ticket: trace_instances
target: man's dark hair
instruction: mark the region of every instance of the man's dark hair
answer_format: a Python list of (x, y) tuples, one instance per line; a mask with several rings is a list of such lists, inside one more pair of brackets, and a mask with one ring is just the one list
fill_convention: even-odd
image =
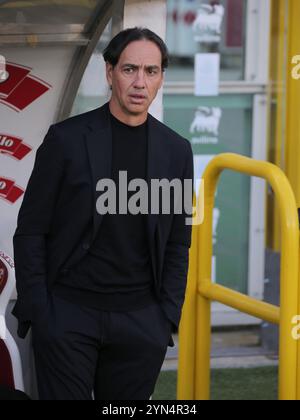
[(117, 64), (124, 49), (132, 42), (142, 40), (146, 40), (154, 42), (159, 48), (161, 52), (162, 58), (162, 71), (165, 71), (169, 64), (169, 53), (166, 45), (162, 39), (156, 34), (150, 30), (146, 28), (134, 27), (122, 31), (115, 36), (110, 42), (108, 46), (104, 49), (103, 55), (105, 62), (109, 62), (114, 68)]

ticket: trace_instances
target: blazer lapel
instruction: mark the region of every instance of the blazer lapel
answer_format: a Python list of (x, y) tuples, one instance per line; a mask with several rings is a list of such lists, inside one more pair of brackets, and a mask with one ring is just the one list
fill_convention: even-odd
[(147, 227), (149, 246), (151, 255), (153, 270), (156, 277), (158, 273), (157, 260), (157, 245), (155, 242), (155, 233), (159, 218), (159, 214), (151, 214), (151, 179), (159, 179), (168, 178), (170, 161), (169, 151), (166, 146), (164, 135), (160, 128), (160, 123), (148, 113), (149, 118), (148, 123), (148, 156), (147, 173), (148, 195), (149, 211), (147, 217)]
[(98, 198), (101, 193), (96, 191), (96, 186), (99, 180), (106, 178), (111, 178), (112, 170), (112, 134), (109, 113), (108, 102), (104, 106), (97, 110), (94, 120), (90, 122), (88, 127), (89, 129), (85, 137), (87, 148), (90, 163), (92, 178), (93, 200), (93, 228), (92, 241), (94, 240), (104, 215), (99, 214), (96, 209), (96, 203)]

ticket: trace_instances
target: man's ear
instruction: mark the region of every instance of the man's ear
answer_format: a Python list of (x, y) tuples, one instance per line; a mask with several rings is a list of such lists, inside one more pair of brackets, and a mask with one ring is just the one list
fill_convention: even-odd
[(106, 62), (106, 75), (107, 81), (110, 87), (111, 85), (112, 87), (112, 77), (113, 67), (110, 63)]
[(162, 86), (163, 85), (165, 76), (165, 72), (162, 72), (162, 77), (159, 87), (160, 90)]

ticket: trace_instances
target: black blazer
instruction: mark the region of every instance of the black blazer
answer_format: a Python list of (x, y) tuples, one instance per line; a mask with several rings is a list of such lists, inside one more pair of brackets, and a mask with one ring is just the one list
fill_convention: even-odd
[[(86, 254), (97, 233), (103, 217), (96, 210), (96, 201), (99, 195), (96, 190), (96, 184), (101, 178), (111, 178), (112, 138), (108, 102), (102, 107), (51, 126), (43, 142), (37, 150), (35, 162), (18, 217), (17, 227), (13, 240), (18, 298), (12, 312), (19, 320), (18, 335), (25, 337), (31, 322), (37, 314), (36, 310), (46, 303), (48, 294), (55, 282)], [(185, 218), (191, 214), (176, 214), (147, 215), (147, 226), (149, 246), (155, 282), (155, 291), (168, 318), (178, 327), (186, 286), (189, 250), (191, 243), (191, 226), (185, 225)], [(149, 114), (148, 163), (148, 180), (167, 178), (193, 179), (193, 155), (189, 141), (183, 138)]]

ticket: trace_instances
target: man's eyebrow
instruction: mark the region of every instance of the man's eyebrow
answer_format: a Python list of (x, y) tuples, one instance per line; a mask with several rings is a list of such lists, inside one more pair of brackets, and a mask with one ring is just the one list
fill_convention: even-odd
[[(122, 68), (129, 67), (135, 68), (139, 68), (139, 66), (134, 64), (128, 63), (124, 63), (126, 64), (122, 65)], [(156, 65), (150, 65), (145, 67), (148, 69), (158, 69), (159, 71), (160, 67)]]

